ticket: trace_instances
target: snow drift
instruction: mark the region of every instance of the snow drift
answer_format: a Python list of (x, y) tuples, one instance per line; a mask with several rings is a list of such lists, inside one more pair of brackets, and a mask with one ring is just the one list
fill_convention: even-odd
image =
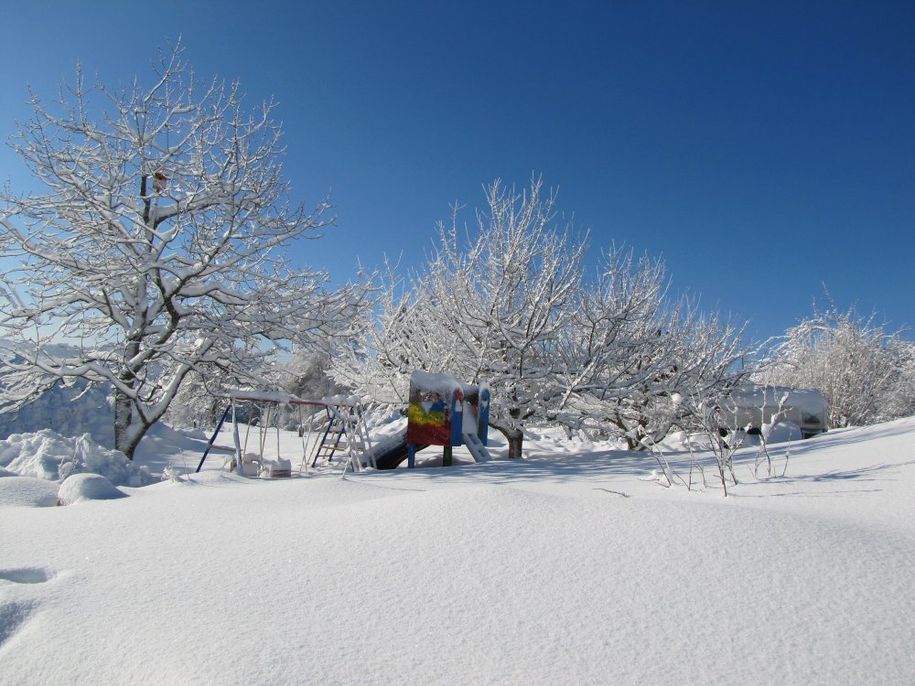
[[(712, 482), (706, 489), (662, 488), (646, 478), (653, 464), (641, 454), (530, 436), (532, 458), (456, 468), (325, 474), (276, 481), (248, 479), (213, 468), (128, 493), (132, 498), (63, 508), (4, 507), (0, 520), (0, 684), (97, 683), (342, 684), (555, 684), (559, 683), (730, 684), (909, 684), (915, 669), (911, 570), (915, 565), (915, 464), (911, 457), (915, 418), (864, 429), (834, 431), (772, 451), (789, 466), (785, 478), (750, 479), (756, 447), (741, 451), (736, 462), (742, 481), (725, 500)], [(36, 479), (3, 477), (2, 482), (35, 485)], [(173, 464), (191, 463), (192, 454), (174, 453)], [(230, 446), (228, 429), (216, 443)], [(290, 431), (289, 447), (301, 440)]]
[(0, 468), (24, 476), (53, 481), (62, 481), (71, 475), (88, 472), (102, 475), (114, 485), (140, 486), (151, 483), (155, 480), (146, 468), (134, 465), (120, 452), (100, 447), (87, 433), (76, 437), (65, 437), (50, 429), (45, 429), (31, 434), (14, 434), (0, 441)]
[(111, 500), (124, 497), (127, 495), (119, 490), (106, 478), (97, 474), (87, 473), (78, 473), (70, 476), (63, 481), (58, 492), (58, 504), (63, 505), (70, 505), (84, 501), (97, 500)]

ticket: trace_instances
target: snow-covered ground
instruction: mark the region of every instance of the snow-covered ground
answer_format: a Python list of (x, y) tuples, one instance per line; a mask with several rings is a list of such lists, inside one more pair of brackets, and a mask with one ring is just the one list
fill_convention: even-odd
[[(751, 476), (756, 449), (741, 452), (736, 473), (742, 481), (726, 500), (712, 482), (698, 491), (660, 486), (651, 457), (561, 439), (550, 433), (526, 441), (529, 460), (341, 476), (329, 469), (286, 480), (246, 479), (221, 470), (225, 449), (208, 459), (204, 471), (140, 488), (119, 487), (128, 497), (54, 507), (59, 484), (16, 475), (0, 477), (0, 683), (5, 684), (358, 684), (520, 684), (625, 683), (654, 684), (913, 684), (915, 678), (915, 422), (915, 417), (874, 427), (836, 431), (771, 451), (780, 475), (789, 449), (786, 476), (762, 481)], [(138, 460), (156, 473), (193, 471), (207, 437), (159, 430), (142, 448)], [(298, 468), (302, 447), (296, 435), (282, 433), (280, 447)], [(689, 468), (682, 455), (670, 455), (675, 469), (685, 476)], [(217, 445), (231, 445), (227, 431)]]

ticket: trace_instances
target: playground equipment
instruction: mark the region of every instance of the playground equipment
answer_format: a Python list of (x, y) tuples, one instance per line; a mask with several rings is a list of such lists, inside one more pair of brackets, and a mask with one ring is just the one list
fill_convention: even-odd
[[(415, 467), (415, 453), (431, 445), (443, 445), (443, 467), (453, 464), (452, 447), (464, 444), (477, 463), (492, 459), (487, 449), (490, 394), (489, 386), (462, 384), (450, 375), (416, 371), (411, 374), (407, 429), (386, 444), (373, 447), (366, 426), (364, 409), (359, 402), (346, 399), (305, 400), (289, 394), (237, 391), (226, 395), (227, 405), (195, 471), (200, 471), (222, 427), (231, 414), (233, 427), (234, 469), (244, 476), (287, 477), (292, 475), (292, 460), (282, 457), (280, 421), (281, 410), (297, 412), (301, 451), (299, 473), (333, 461), (337, 453), (345, 453), (342, 470), (361, 471), (365, 468), (394, 469), (406, 459), (410, 468)], [(265, 452), (272, 427), (276, 437), (276, 460), (267, 459)], [(248, 447), (253, 432), (257, 450), (249, 452)], [(242, 441), (239, 426), (242, 421), (246, 425)], [(246, 405), (247, 413), (239, 412)]]
[[(338, 451), (346, 454), (343, 470), (361, 471), (365, 467), (376, 467), (364, 418), (364, 412), (360, 403), (343, 399), (305, 400), (289, 394), (237, 391), (226, 395), (228, 404), (198, 464), (196, 472), (200, 471), (224, 423), (230, 414), (232, 418), (235, 471), (246, 476), (289, 477), (292, 471), (292, 460), (281, 456), (279, 415), (282, 408), (290, 408), (297, 412), (302, 451), (299, 472), (308, 470), (310, 456), (312, 468), (320, 462), (331, 462)], [(247, 452), (252, 426), (250, 419), (246, 423), (243, 443), (239, 431), (239, 408), (243, 404), (255, 409), (258, 419), (256, 425), (257, 452)], [(265, 459), (264, 453), (272, 423), (275, 424), (277, 460)], [(306, 414), (308, 408), (317, 410)], [(314, 439), (320, 433), (320, 439)]]
[(486, 385), (477, 386), (461, 383), (449, 375), (414, 371), (410, 380), (410, 387), (407, 429), (398, 442), (375, 455), (375, 462), (378, 469), (394, 469), (406, 458), (409, 467), (415, 467), (415, 453), (430, 445), (443, 445), (443, 467), (452, 465), (452, 446), (465, 445), (476, 462), (487, 462), (491, 457), (486, 447), (488, 440), (488, 421), (490, 405), (490, 391)]

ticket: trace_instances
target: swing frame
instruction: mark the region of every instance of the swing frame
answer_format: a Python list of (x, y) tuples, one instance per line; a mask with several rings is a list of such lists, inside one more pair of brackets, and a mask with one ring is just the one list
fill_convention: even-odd
[[(237, 407), (241, 403), (249, 403), (257, 407), (260, 418), (258, 425), (258, 455), (256, 460), (259, 471), (264, 461), (264, 453), (270, 421), (278, 412), (281, 405), (292, 406), (298, 408), (299, 430), (302, 441), (302, 457), (298, 473), (309, 475), (309, 450), (317, 455), (326, 435), (319, 442), (315, 437), (315, 419), (322, 411), (309, 413), (309, 425), (306, 430), (303, 414), (306, 407), (323, 408), (330, 422), (335, 417), (341, 417), (347, 433), (347, 458), (344, 462), (343, 474), (351, 467), (354, 472), (363, 470), (362, 455), (368, 455), (369, 466), (375, 468), (370, 439), (364, 424), (364, 414), (361, 404), (357, 401), (315, 400), (302, 399), (290, 394), (273, 392), (234, 391), (222, 396), (228, 404), (195, 471), (200, 472), (208, 454), (230, 412), (232, 420), (235, 469), (238, 474), (245, 476), (253, 476), (245, 473), (245, 457), (251, 429), (251, 422), (246, 422), (244, 444), (240, 439)], [(276, 432), (277, 458), (281, 457), (280, 442), (280, 427), (277, 421)], [(353, 445), (357, 437), (363, 441), (363, 453), (357, 455)]]

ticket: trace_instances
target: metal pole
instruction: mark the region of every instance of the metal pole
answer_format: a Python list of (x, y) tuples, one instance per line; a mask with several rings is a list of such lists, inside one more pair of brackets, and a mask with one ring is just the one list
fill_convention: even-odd
[(208, 444), (194, 473), (199, 473), (203, 465), (205, 460), (209, 453), (220, 430), (232, 407), (231, 402), (226, 408), (220, 420), (219, 421), (213, 434), (209, 440)]

